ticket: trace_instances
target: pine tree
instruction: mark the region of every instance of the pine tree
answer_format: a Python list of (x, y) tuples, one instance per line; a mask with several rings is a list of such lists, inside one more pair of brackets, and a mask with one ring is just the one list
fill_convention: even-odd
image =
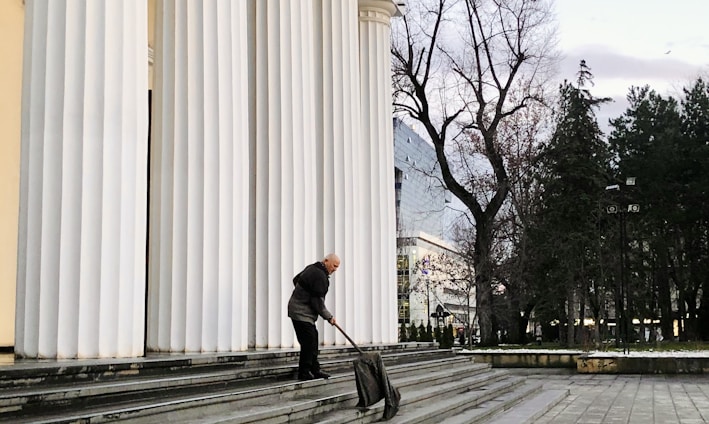
[[(597, 278), (587, 278), (596, 274), (601, 261), (598, 253), (599, 221), (601, 214), (601, 197), (609, 181), (610, 169), (609, 154), (595, 116), (594, 108), (610, 99), (593, 97), (587, 87), (592, 84), (593, 77), (585, 61), (581, 61), (576, 83), (564, 82), (560, 87), (560, 96), (555, 129), (549, 144), (542, 150), (538, 180), (543, 189), (537, 222), (530, 232), (530, 237), (534, 246), (537, 266), (537, 295), (540, 300), (536, 312), (543, 321), (549, 322), (556, 319), (568, 325), (559, 325), (560, 329), (565, 327), (567, 332), (558, 334), (561, 341), (573, 345), (575, 341), (574, 322), (584, 308), (574, 309), (576, 304), (585, 305), (590, 293), (605, 294), (604, 282)], [(602, 299), (589, 299), (594, 305), (603, 305)]]
[[(673, 97), (663, 97), (648, 86), (631, 88), (627, 97), (629, 106), (622, 116), (612, 121), (611, 148), (616, 160), (617, 176), (635, 176), (638, 182), (633, 191), (634, 200), (640, 205), (640, 213), (628, 220), (627, 268), (630, 311), (636, 315), (660, 320), (663, 337), (674, 333), (674, 317), (680, 317), (678, 328), (680, 340), (707, 339), (709, 335), (706, 325), (708, 314), (702, 311), (709, 303), (707, 275), (709, 271), (705, 258), (709, 256), (707, 197), (709, 190), (709, 180), (706, 170), (709, 165), (709, 88), (703, 79), (698, 79), (692, 86), (684, 89), (684, 98), (680, 104)], [(639, 248), (638, 243), (643, 243), (643, 249)]]

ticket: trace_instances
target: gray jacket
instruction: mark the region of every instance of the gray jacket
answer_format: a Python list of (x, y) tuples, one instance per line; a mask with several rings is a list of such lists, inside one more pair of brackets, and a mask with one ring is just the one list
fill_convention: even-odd
[(314, 324), (319, 315), (325, 320), (330, 320), (333, 316), (325, 305), (325, 297), (329, 288), (329, 275), (324, 265), (320, 261), (309, 265), (292, 279), (295, 287), (288, 303), (288, 315), (292, 320), (309, 322)]

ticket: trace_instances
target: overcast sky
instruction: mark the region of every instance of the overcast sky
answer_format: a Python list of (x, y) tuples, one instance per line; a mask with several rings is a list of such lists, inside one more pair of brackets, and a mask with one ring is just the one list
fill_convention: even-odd
[(560, 72), (561, 79), (574, 79), (580, 59), (585, 59), (595, 78), (592, 93), (599, 97), (612, 97), (616, 102), (602, 108), (597, 115), (602, 128), (606, 129), (608, 117), (618, 117), (628, 106), (625, 100), (629, 87), (648, 85), (662, 95), (677, 95), (681, 89), (700, 75), (709, 76), (709, 0), (556, 0), (556, 9), (559, 28), (559, 46), (564, 56)]

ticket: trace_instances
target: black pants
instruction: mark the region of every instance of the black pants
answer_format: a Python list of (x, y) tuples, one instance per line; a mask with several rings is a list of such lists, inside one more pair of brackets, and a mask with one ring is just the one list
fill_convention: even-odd
[(307, 371), (316, 372), (320, 371), (320, 365), (318, 361), (318, 352), (319, 341), (317, 327), (313, 324), (308, 322), (292, 320), (298, 342), (300, 343), (301, 347), (299, 363), (299, 373), (303, 373)]

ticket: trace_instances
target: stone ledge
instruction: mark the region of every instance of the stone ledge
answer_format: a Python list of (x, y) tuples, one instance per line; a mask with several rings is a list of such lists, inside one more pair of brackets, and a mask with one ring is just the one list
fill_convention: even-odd
[(584, 352), (561, 352), (557, 353), (553, 352), (527, 353), (503, 352), (494, 351), (490, 352), (481, 351), (473, 352), (459, 352), (459, 354), (473, 356), (475, 362), (482, 362), (491, 363), (493, 367), (510, 368), (577, 368), (577, 358), (581, 356)]
[(670, 356), (654, 357), (650, 356), (640, 357), (616, 356), (595, 356), (581, 355), (577, 361), (577, 372), (584, 374), (705, 374), (709, 373), (709, 357), (703, 356), (692, 357), (688, 356), (668, 357)]
[(603, 352), (591, 352), (564, 350), (563, 351), (543, 350), (538, 351), (530, 350), (492, 350), (462, 350), (455, 353), (461, 355), (472, 356), (475, 362), (489, 363), (496, 368), (542, 368), (575, 369), (577, 373), (584, 374), (709, 374), (709, 351), (685, 352), (636, 352), (626, 355), (621, 353)]

